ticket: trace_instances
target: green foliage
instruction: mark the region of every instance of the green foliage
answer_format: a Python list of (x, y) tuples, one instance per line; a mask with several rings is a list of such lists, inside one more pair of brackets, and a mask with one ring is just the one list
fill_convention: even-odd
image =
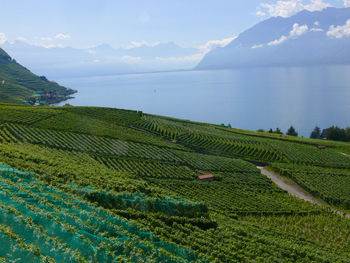
[[(64, 110), (65, 110), (64, 114), (57, 114), (45, 119), (37, 121), (33, 126), (35, 127), (53, 130), (72, 132), (82, 134), (101, 136), (120, 139), (127, 141), (139, 142), (149, 144), (153, 144), (161, 146), (179, 149), (183, 149), (183, 147), (173, 144), (154, 135), (130, 128), (118, 123), (109, 116), (110, 119), (103, 119), (96, 113), (94, 117), (89, 111), (85, 113), (78, 110), (72, 110), (76, 108), (65, 107)], [(126, 114), (125, 118), (129, 117), (130, 114)], [(60, 112), (62, 110), (55, 110)], [(123, 111), (121, 115), (123, 115)]]
[(244, 174), (224, 173), (222, 181), (214, 181), (210, 183), (197, 181), (182, 181), (155, 179), (148, 179), (149, 185), (154, 185), (160, 188), (167, 189), (174, 193), (176, 196), (196, 202), (207, 204), (211, 211), (228, 216), (242, 215), (251, 214), (255, 215), (262, 214), (277, 214), (320, 213), (319, 208), (291, 197), (286, 193), (273, 185), (270, 181), (259, 173), (255, 173)]
[[(110, 155), (134, 157), (149, 159), (164, 160), (176, 162), (177, 161), (181, 161), (175, 154), (162, 147), (145, 144), (124, 141), (122, 140), (105, 137), (58, 131), (45, 129), (31, 128), (20, 125), (8, 124), (3, 126), (4, 133), (9, 134), (14, 141), (26, 142), (50, 147), (58, 149), (82, 152), (86, 152), (103, 155)], [(2, 140), (8, 141), (5, 136)]]
[(196, 173), (190, 168), (184, 165), (176, 164), (162, 161), (152, 160), (129, 159), (115, 158), (116, 157), (110, 158), (96, 156), (96, 160), (110, 168), (120, 172), (124, 172), (134, 178), (142, 178), (146, 177), (157, 178), (164, 178), (181, 179), (192, 180), (196, 177)]
[(2, 240), (1, 246), (12, 246), (16, 242), (22, 249), (17, 253), (17, 249), (7, 250), (9, 257), (15, 257), (25, 252), (21, 250), (27, 250), (33, 254), (27, 262), (35, 262), (37, 257), (46, 262), (114, 262), (115, 258), (122, 256), (128, 257), (135, 261), (139, 261), (146, 257), (155, 262), (191, 262), (195, 260), (201, 261), (196, 254), (184, 248), (179, 248), (165, 242), (157, 242), (149, 232), (135, 224), (124, 220), (104, 210), (50, 186), (44, 185), (30, 177), (21, 174), (2, 172), (0, 179), (1, 186), (0, 217), (1, 222), (6, 224), (6, 228), (0, 225), (0, 234), (6, 234), (10, 239)]
[(281, 174), (289, 177), (295, 181), (295, 182), (314, 195), (322, 199), (328, 203), (341, 207), (345, 209), (350, 209), (350, 170), (335, 169), (310, 166), (304, 166), (280, 164), (272, 164), (271, 168), (275, 170)]
[(292, 136), (296, 136), (297, 138), (298, 134), (293, 126), (291, 126), (288, 130), (286, 134), (287, 135)]
[[(348, 220), (321, 207), (299, 200), (278, 188), (256, 168), (256, 164), (267, 163), (282, 174), (290, 177), (308, 190), (330, 203), (346, 208), (349, 198), (350, 158), (336, 151), (350, 152), (350, 143), (308, 139), (271, 133), (247, 131), (226, 127), (152, 115), (136, 111), (89, 107), (32, 107), (0, 104), (0, 161), (22, 171), (33, 171), (36, 179), (19, 174), (0, 177), (0, 236), (1, 240), (0, 255), (10, 261), (18, 256), (27, 262), (51, 261), (62, 262), (107, 262), (111, 259), (123, 262), (220, 262), (347, 262), (350, 257), (348, 231)], [(215, 176), (212, 182), (197, 181), (197, 174), (211, 173)], [(196, 207), (206, 207), (205, 212), (199, 214)], [(7, 255), (1, 251), (15, 251), (19, 254)], [(324, 145), (328, 148), (320, 151), (316, 145)]]
[(329, 140), (340, 141), (350, 141), (349, 132), (349, 130), (345, 131), (347, 130), (340, 128), (337, 126), (333, 126), (331, 127), (323, 130), (321, 137)]
[(244, 218), (244, 220), (266, 228), (272, 230), (282, 233), (300, 237), (310, 242), (317, 243), (336, 249), (345, 250), (349, 252), (350, 242), (349, 230), (350, 224), (350, 220), (335, 214), (330, 213), (326, 214), (303, 216), (298, 215), (292, 216), (249, 216)]
[(31, 100), (33, 104), (38, 101), (32, 96), (39, 93), (42, 94), (51, 93), (57, 95), (49, 102), (54, 103), (64, 100), (76, 91), (71, 90), (59, 85), (55, 82), (49, 81), (45, 78), (45, 79), (34, 74), (11, 58), (7, 53), (0, 48), (0, 102), (15, 103), (19, 103), (24, 104), (25, 100)]
[(208, 210), (206, 206), (202, 204), (194, 202), (190, 202), (182, 199), (174, 199), (166, 197), (157, 199), (137, 193), (132, 194), (124, 193), (119, 193), (117, 194), (110, 191), (99, 191), (90, 187), (85, 187), (71, 186), (73, 192), (94, 203), (96, 202), (101, 206), (106, 208), (123, 210), (132, 209), (144, 212), (162, 213), (171, 216), (180, 216), (193, 218), (198, 217), (208, 217)]
[(315, 139), (320, 139), (321, 137), (321, 131), (319, 127), (317, 125), (312, 132), (310, 136), (310, 138)]

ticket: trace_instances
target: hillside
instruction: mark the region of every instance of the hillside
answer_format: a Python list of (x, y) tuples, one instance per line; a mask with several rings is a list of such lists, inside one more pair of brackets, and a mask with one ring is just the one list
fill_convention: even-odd
[[(349, 262), (350, 254), (349, 219), (341, 216), (329, 209), (350, 210), (350, 158), (340, 152), (350, 153), (350, 143), (315, 140), (242, 130), (148, 114), (138, 111), (91, 107), (37, 107), (0, 104), (0, 159), (2, 163), (0, 179), (0, 260), (22, 262), (249, 262)], [(256, 164), (263, 165), (298, 184), (328, 205), (320, 206), (293, 197), (275, 185), (256, 168)], [(197, 181), (198, 174), (213, 174), (213, 181)], [(326, 149), (318, 149), (319, 144), (325, 145)]]
[(233, 41), (228, 45), (222, 48), (217, 48), (208, 53), (199, 64), (196, 69), (215, 69), (244, 67), (267, 66), (302, 66), (315, 65), (346, 64), (350, 64), (350, 55), (346, 47), (350, 46), (350, 40), (348, 32), (350, 16), (350, 8), (328, 8), (321, 11), (310, 12), (305, 10), (291, 17), (286, 18), (278, 17), (273, 17), (263, 21), (243, 32)]
[(24, 67), (19, 64), (7, 54), (4, 50), (0, 48), (0, 102), (18, 103), (21, 104), (25, 103), (27, 104), (46, 105), (60, 102), (70, 98), (70, 95), (75, 94), (74, 90), (61, 86), (55, 82), (47, 80), (44, 76), (40, 77), (34, 74)]

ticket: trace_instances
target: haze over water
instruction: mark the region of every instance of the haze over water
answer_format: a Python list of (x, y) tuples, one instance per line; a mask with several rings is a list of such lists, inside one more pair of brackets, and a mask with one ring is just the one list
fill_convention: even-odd
[(252, 130), (273, 128), (280, 127), (284, 133), (292, 125), (296, 128), (300, 135), (308, 137), (312, 130), (317, 125), (322, 128), (337, 125), (343, 127), (350, 126), (350, 66), (330, 66), (326, 67), (268, 68), (261, 68), (234, 70), (173, 72), (123, 75), (63, 79), (57, 80), (63, 85), (77, 90), (76, 98), (68, 101), (71, 105), (80, 106), (100, 106), (139, 110), (148, 113), (219, 124), (224, 123), (230, 123), (232, 127)]

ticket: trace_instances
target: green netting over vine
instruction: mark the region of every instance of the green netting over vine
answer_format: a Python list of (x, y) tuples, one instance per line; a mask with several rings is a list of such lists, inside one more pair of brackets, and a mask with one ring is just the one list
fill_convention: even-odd
[(15, 174), (29, 176), (34, 175), (34, 172), (29, 171), (25, 172), (26, 171), (20, 171), (11, 167), (6, 165), (0, 164), (0, 172), (14, 173)]
[(160, 212), (168, 215), (175, 216), (195, 217), (208, 216), (208, 210), (207, 206), (203, 204), (182, 199), (175, 199), (167, 197), (160, 199), (153, 198), (139, 193), (128, 194), (128, 193), (117, 193), (103, 191), (99, 191), (90, 187), (78, 187), (71, 184), (71, 188), (77, 193), (90, 201), (95, 202), (106, 208), (126, 209), (131, 208), (143, 212)]
[[(207, 262), (198, 257), (194, 251), (166, 242), (162, 242), (150, 232), (129, 221), (113, 215), (103, 208), (96, 206), (56, 188), (42, 184), (33, 177), (31, 172), (23, 172), (1, 164), (0, 171), (0, 236), (1, 240), (0, 253), (0, 258), (5, 258), (12, 261), (21, 262), (54, 262), (117, 262), (121, 261), (136, 262), (146, 258), (153, 262)], [(134, 195), (130, 200), (148, 199), (141, 195)], [(128, 197), (122, 193), (121, 196)]]

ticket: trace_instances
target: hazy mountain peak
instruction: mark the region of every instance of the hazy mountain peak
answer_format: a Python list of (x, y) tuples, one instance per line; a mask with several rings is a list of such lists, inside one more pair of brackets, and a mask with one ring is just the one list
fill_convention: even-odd
[(202, 69), (228, 68), (235, 67), (291, 65), (330, 64), (350, 63), (350, 53), (343, 47), (350, 46), (350, 38), (340, 35), (342, 37), (331, 37), (329, 30), (333, 28), (335, 30), (343, 30), (334, 27), (346, 25), (347, 20), (350, 19), (350, 8), (327, 8), (323, 10), (311, 12), (306, 10), (300, 12), (293, 16), (287, 18), (277, 17), (273, 17), (259, 23), (239, 35), (238, 38), (225, 47), (220, 49), (215, 49), (207, 54), (199, 64), (197, 68)]

